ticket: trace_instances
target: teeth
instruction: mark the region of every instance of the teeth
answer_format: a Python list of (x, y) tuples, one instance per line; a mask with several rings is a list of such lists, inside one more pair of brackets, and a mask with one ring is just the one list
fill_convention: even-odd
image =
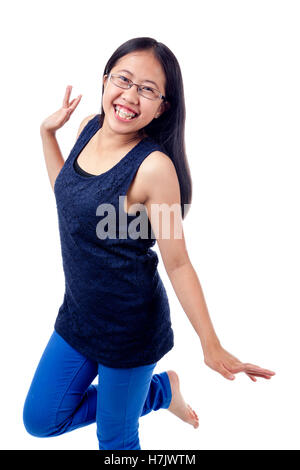
[(131, 113), (127, 112), (122, 108), (121, 108), (117, 105), (116, 107), (115, 105), (116, 113), (122, 117), (129, 118), (131, 119), (132, 118), (136, 116), (136, 114), (135, 113)]

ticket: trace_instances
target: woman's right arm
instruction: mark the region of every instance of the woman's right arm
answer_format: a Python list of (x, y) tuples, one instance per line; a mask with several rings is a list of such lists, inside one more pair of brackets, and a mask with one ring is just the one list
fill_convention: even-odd
[[(61, 153), (59, 145), (56, 138), (55, 132), (50, 132), (41, 127), (40, 132), (42, 140), (44, 156), (47, 170), (51, 186), (54, 191), (54, 187), (55, 181), (61, 169), (65, 162)], [(96, 115), (94, 114), (85, 118), (81, 123), (77, 134), (76, 139), (77, 140), (80, 134), (87, 123), (91, 119)]]
[(64, 160), (57, 141), (56, 137), (55, 132), (51, 132), (43, 129), (41, 125), (40, 132), (42, 140), (43, 149), (47, 171), (52, 189), (54, 190), (54, 185), (56, 178), (64, 164)]
[[(65, 162), (64, 160), (56, 138), (56, 131), (66, 123), (77, 106), (80, 100), (82, 95), (80, 95), (69, 103), (69, 100), (72, 86), (68, 86), (63, 101), (63, 106), (57, 111), (43, 121), (40, 127), (40, 134), (42, 139), (43, 149), (47, 171), (52, 189), (54, 190), (54, 186), (56, 178), (58, 175)], [(86, 124), (95, 115), (91, 115), (83, 120), (80, 125), (76, 140)]]

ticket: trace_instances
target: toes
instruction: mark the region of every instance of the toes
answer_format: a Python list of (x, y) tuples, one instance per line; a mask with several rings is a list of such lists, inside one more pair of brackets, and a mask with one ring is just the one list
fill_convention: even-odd
[(189, 404), (187, 404), (188, 407), (192, 413), (196, 416), (198, 415), (196, 413)]
[(187, 406), (189, 410), (196, 420), (200, 420), (199, 419), (196, 413), (191, 407), (188, 403)]

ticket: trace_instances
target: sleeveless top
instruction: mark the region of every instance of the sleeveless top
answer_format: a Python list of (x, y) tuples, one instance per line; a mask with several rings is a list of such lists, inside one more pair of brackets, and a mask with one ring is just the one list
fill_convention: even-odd
[[(93, 136), (101, 128), (101, 115), (97, 114), (86, 125), (80, 134), (55, 181), (54, 185), (65, 287), (62, 304), (59, 309), (54, 328), (72, 347), (89, 359), (109, 367), (120, 368), (130, 368), (155, 363), (174, 347), (174, 337), (167, 294), (157, 269), (158, 257), (155, 251), (151, 249), (156, 241), (149, 219), (145, 211), (129, 214), (124, 211), (124, 198), (139, 167), (145, 158), (153, 151), (162, 150), (161, 146), (150, 137), (144, 138), (110, 169), (99, 175), (84, 175), (76, 172), (74, 165), (79, 154)], [(107, 237), (103, 236), (103, 225), (107, 228), (108, 214), (116, 215), (108, 220), (113, 220), (115, 231), (110, 229)], [(146, 216), (148, 233), (139, 230), (137, 222), (141, 219), (138, 214)], [(130, 236), (132, 223), (138, 236)]]

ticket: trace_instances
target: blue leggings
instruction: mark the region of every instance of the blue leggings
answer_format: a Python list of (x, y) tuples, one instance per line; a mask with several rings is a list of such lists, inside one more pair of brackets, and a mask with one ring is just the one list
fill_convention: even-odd
[[(133, 449), (140, 450), (139, 431), (139, 417), (162, 408), (168, 408), (172, 399), (170, 383), (167, 372), (151, 375), (157, 363), (126, 369), (108, 367), (88, 359), (71, 347), (55, 330), (46, 347), (38, 365), (26, 398), (23, 411), (23, 421), (27, 432), (36, 437), (49, 437), (59, 435), (96, 422), (97, 428), (97, 436), (100, 450), (116, 450)], [(98, 373), (98, 385), (91, 384), (95, 378)]]

